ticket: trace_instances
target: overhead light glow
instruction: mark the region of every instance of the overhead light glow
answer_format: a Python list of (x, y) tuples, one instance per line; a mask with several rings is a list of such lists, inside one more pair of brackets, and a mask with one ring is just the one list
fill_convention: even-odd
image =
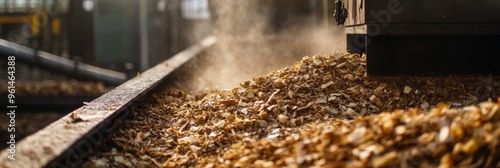
[(84, 0), (82, 3), (83, 9), (88, 12), (91, 12), (93, 10), (94, 6), (93, 0)]

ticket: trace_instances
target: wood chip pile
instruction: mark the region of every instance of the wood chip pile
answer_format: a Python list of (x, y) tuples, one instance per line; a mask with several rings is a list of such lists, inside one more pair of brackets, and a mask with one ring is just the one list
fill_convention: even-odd
[(366, 77), (366, 57), (356, 54), (334, 52), (327, 55), (317, 55), (305, 58), (292, 66), (243, 82), (233, 90), (216, 90), (195, 96), (172, 88), (153, 94), (132, 111), (129, 119), (110, 132), (109, 140), (86, 160), (84, 166), (109, 167), (266, 167), (402, 167), (430, 167), (499, 166), (500, 151), (500, 106), (496, 98), (500, 96), (500, 78), (491, 76), (479, 77), (475, 76), (429, 77)]

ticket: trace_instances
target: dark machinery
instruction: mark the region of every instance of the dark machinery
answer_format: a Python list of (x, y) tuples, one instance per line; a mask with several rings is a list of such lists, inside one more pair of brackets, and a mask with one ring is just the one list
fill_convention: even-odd
[(460, 75), (467, 74), (500, 74), (500, 70), (497, 66), (500, 62), (500, 1), (494, 0), (473, 1), (469, 0), (445, 0), (437, 1), (425, 0), (421, 1), (411, 0), (336, 0), (334, 17), (338, 25), (344, 25), (347, 41), (347, 49), (352, 52), (367, 53), (367, 70), (370, 75), (445, 75), (456, 74)]

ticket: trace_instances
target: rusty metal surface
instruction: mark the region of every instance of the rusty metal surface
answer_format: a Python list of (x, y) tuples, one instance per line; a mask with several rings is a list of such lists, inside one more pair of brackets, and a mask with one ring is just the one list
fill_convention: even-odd
[(470, 1), (459, 1), (455, 0), (433, 1), (429, 0), (423, 1), (401, 0), (383, 0), (375, 1), (355, 0), (342, 0), (349, 13), (345, 25), (348, 26), (352, 26), (370, 23), (393, 24), (405, 24), (407, 23), (420, 24), (464, 23), (496, 23), (500, 22), (500, 15), (497, 14), (500, 10), (500, 1), (496, 0)]
[(63, 167), (67, 164), (78, 164), (89, 151), (90, 147), (96, 145), (102, 140), (105, 133), (103, 129), (110, 125), (111, 120), (125, 112), (135, 102), (140, 99), (164, 80), (167, 75), (202, 51), (216, 42), (216, 37), (208, 37), (197, 44), (177, 54), (170, 59), (153, 67), (139, 76), (130, 80), (104, 95), (67, 115), (43, 129), (19, 142), (16, 145), (16, 161), (8, 159), (9, 151), (3, 150), (0, 154), (0, 167)]
[(500, 33), (499, 29), (500, 19), (499, 11), (500, 7), (500, 1), (496, 0), (485, 0), (481, 2), (448, 0), (440, 1), (411, 1), (405, 0), (401, 1), (397, 0), (368, 1), (360, 0), (345, 0), (345, 6), (348, 11), (348, 17), (345, 24), (346, 28), (346, 34), (366, 34), (370, 36), (385, 35), (497, 35)]

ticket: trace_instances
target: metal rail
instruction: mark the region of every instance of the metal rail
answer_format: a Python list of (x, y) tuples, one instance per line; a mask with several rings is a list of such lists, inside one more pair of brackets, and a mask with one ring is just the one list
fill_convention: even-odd
[(30, 64), (37, 65), (56, 71), (56, 72), (73, 76), (99, 81), (111, 85), (119, 85), (127, 80), (126, 74), (102, 68), (78, 62), (52, 54), (42, 51), (37, 51), (33, 49), (14, 43), (1, 39), (0, 40), (0, 54), (5, 55), (12, 55), (21, 61), (26, 62)]
[(207, 37), (197, 44), (177, 54), (164, 62), (159, 64), (143, 73), (139, 76), (128, 81), (111, 91), (69, 114), (16, 144), (16, 160), (8, 160), (9, 150), (0, 151), (0, 166), (6, 166), (1, 164), (7, 164), (11, 167), (66, 167), (80, 164), (89, 153), (91, 148), (98, 145), (103, 140), (106, 133), (104, 129), (109, 127), (112, 121), (119, 116), (124, 118), (128, 113), (130, 107), (137, 101), (141, 99), (149, 92), (161, 83), (169, 74), (182, 65), (216, 42), (216, 37)]

